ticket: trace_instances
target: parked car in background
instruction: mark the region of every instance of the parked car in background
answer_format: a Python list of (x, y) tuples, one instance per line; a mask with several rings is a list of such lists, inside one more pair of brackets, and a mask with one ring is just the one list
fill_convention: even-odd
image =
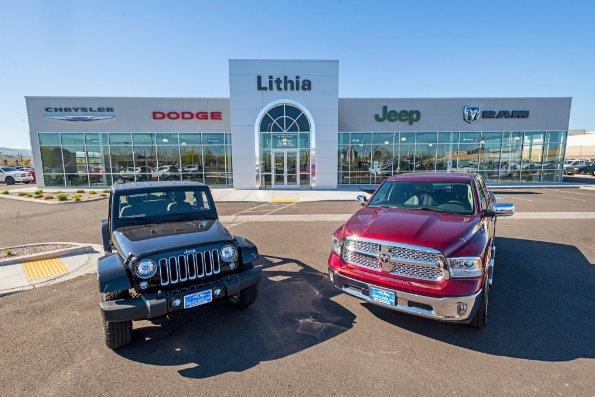
[(13, 167), (0, 167), (0, 182), (4, 182), (8, 185), (12, 185), (16, 183), (24, 183), (28, 184), (34, 181), (34, 178), (30, 172), (17, 170)]
[(590, 161), (585, 159), (578, 159), (574, 160), (565, 160), (563, 164), (563, 170), (564, 174), (572, 175), (577, 173), (579, 168), (583, 166), (587, 165), (591, 162)]
[(591, 175), (595, 176), (595, 162), (591, 162), (591, 163), (577, 168), (577, 173), (583, 175)]
[(32, 167), (26, 167), (22, 169), (24, 170), (22, 171), (28, 172), (32, 175), (33, 179), (34, 182), (36, 179), (35, 169)]
[(487, 318), (489, 288), (492, 284), (495, 253), (495, 233), (497, 216), (512, 215), (515, 207), (511, 204), (495, 204), (495, 197), (487, 188), (480, 175), (462, 173), (454, 174), (422, 173), (398, 175), (388, 178), (376, 191), (368, 202), (365, 196), (358, 196), (358, 200), (363, 207), (333, 233), (331, 252), (328, 259), (328, 272), (331, 282), (341, 291), (372, 303), (395, 310), (436, 320), (467, 323), (476, 328), (484, 328)]
[[(112, 349), (123, 347), (131, 341), (133, 321), (165, 317), (216, 301), (226, 301), (238, 309), (245, 309), (256, 301), (261, 273), (261, 268), (254, 265), (259, 256), (256, 246), (243, 237), (232, 235), (219, 220), (210, 189), (201, 183), (186, 181), (162, 182), (116, 184), (111, 188), (108, 220), (102, 221), (101, 229), (104, 249), (107, 255), (98, 260), (97, 269), (99, 290), (104, 296), (99, 306), (104, 320), (105, 340), (107, 346)], [(204, 333), (210, 331), (206, 328), (196, 332)]]

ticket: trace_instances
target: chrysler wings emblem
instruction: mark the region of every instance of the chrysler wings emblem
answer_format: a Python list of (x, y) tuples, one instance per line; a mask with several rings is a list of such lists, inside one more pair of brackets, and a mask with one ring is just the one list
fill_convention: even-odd
[(464, 109), (463, 119), (468, 123), (472, 123), (476, 122), (479, 118), (480, 114), (480, 107), (478, 106), (465, 106)]
[(389, 272), (392, 270), (391, 255), (389, 251), (389, 247), (384, 245), (381, 245), (379, 255), (377, 259), (377, 264), (378, 266), (382, 271)]
[(115, 117), (115, 115), (58, 115), (50, 115), (46, 114), (45, 117), (51, 119), (55, 120), (78, 121), (89, 121), (104, 120), (111, 119)]

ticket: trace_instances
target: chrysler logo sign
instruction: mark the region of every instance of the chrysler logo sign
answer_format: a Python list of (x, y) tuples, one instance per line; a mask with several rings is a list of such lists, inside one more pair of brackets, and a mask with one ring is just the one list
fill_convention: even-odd
[(94, 121), (111, 119), (115, 117), (115, 112), (113, 107), (104, 107), (82, 106), (78, 107), (48, 107), (44, 108), (44, 117), (55, 120), (76, 121)]
[(465, 106), (463, 112), (463, 117), (464, 121), (471, 124), (479, 120), (480, 115), (482, 119), (511, 119), (529, 118), (529, 110), (498, 110), (500, 111), (488, 110), (480, 111), (480, 106)]

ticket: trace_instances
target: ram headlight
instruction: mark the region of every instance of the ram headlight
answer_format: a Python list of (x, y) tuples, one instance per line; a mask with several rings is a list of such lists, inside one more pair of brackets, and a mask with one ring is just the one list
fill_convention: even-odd
[(451, 277), (455, 278), (472, 277), (478, 277), (482, 275), (484, 271), (483, 262), (480, 257), (455, 257), (451, 258), (447, 258), (447, 262), (449, 271)]
[(139, 278), (144, 279), (148, 279), (152, 277), (156, 274), (157, 270), (157, 264), (153, 260), (147, 259), (143, 259), (135, 264), (134, 267), (135, 273)]
[(225, 262), (232, 262), (236, 259), (237, 253), (237, 249), (232, 245), (228, 244), (223, 247), (220, 252), (221, 259)]
[(332, 248), (331, 248), (333, 252), (340, 256), (341, 255), (342, 245), (343, 241), (338, 238), (334, 236), (332, 238)]

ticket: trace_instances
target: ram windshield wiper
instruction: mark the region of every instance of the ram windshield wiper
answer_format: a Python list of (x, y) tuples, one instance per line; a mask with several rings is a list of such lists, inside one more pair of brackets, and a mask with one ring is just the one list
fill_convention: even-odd
[(437, 212), (453, 214), (460, 215), (462, 214), (454, 211), (450, 211), (437, 208), (429, 207), (416, 207), (410, 209), (419, 210), (432, 211)]

